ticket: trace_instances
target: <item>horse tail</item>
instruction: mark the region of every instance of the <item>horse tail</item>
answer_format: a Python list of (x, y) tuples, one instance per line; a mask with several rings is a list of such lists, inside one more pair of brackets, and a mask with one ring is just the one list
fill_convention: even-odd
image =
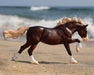
[(4, 30), (3, 35), (4, 39), (7, 40), (8, 36), (6, 34), (9, 32), (5, 31)]
[(16, 30), (6, 30), (3, 32), (3, 36), (6, 41), (9, 37), (10, 38), (17, 39), (20, 35), (23, 36), (23, 34), (30, 28), (28, 27), (21, 27)]
[(17, 29), (18, 33), (22, 36), (23, 36), (23, 34), (30, 28), (28, 27), (21, 27)]

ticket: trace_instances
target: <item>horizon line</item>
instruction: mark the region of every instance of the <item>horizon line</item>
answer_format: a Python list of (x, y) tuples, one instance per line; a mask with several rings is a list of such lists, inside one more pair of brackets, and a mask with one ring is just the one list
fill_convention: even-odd
[[(0, 5), (0, 7), (24, 7), (22, 8), (27, 7), (42, 7), (40, 6), (18, 6), (14, 5), (16, 6), (6, 5)], [(46, 6), (49, 7), (94, 7), (94, 6)], [(45, 6), (44, 5), (44, 7), (45, 7)]]

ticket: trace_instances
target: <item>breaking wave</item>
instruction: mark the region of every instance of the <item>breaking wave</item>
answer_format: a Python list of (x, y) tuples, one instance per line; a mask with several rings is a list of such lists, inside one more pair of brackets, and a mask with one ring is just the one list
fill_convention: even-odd
[(34, 11), (43, 10), (47, 10), (51, 8), (46, 6), (41, 6), (39, 7), (31, 7), (31, 10)]
[[(24, 18), (16, 16), (6, 15), (0, 15), (0, 32), (1, 32), (4, 30), (12, 29), (16, 29), (23, 26), (30, 26), (28, 27), (37, 26), (42, 26), (50, 28), (55, 27), (57, 23), (59, 20), (60, 19), (56, 20), (46, 20), (48, 21), (44, 20), (37, 20)], [(82, 19), (85, 23), (89, 24), (88, 29), (88, 33), (89, 39), (94, 39), (94, 26), (93, 19), (89, 17), (84, 18)], [(75, 35), (73, 36), (77, 37), (79, 36)], [(3, 33), (0, 33), (1, 34)]]

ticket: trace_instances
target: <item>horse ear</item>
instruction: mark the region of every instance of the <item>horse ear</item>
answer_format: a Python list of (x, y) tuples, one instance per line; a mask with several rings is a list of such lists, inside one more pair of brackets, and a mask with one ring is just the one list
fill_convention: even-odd
[(83, 28), (85, 28), (89, 25), (87, 24), (88, 25), (83, 25)]
[(85, 25), (85, 27), (89, 26), (87, 25), (89, 24)]

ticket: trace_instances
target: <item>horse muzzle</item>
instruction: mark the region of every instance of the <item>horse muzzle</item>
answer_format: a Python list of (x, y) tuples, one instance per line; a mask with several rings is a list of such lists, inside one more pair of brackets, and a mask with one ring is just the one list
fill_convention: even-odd
[(83, 39), (84, 42), (88, 41), (88, 37), (86, 37), (84, 38)]

